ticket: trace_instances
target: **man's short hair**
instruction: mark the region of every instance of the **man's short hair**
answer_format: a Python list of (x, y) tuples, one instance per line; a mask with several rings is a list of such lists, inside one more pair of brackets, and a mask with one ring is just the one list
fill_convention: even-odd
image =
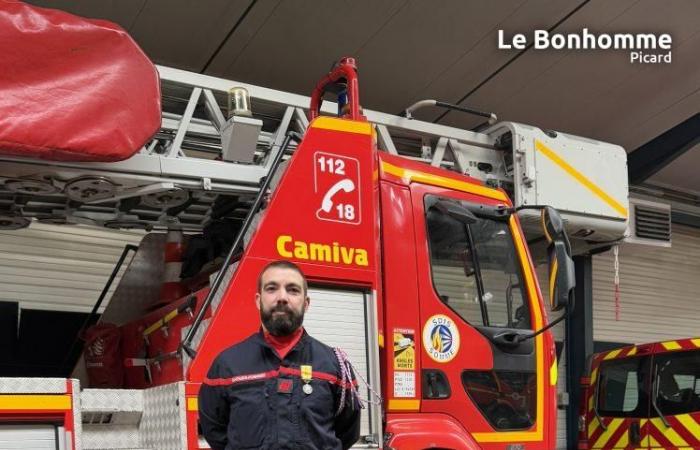
[(294, 263), (286, 260), (278, 260), (268, 263), (260, 272), (257, 282), (257, 292), (260, 293), (262, 292), (262, 279), (265, 272), (270, 269), (275, 268), (289, 269), (297, 272), (302, 277), (303, 283), (303, 292), (306, 297), (308, 290), (308, 283), (304, 274), (300, 268)]

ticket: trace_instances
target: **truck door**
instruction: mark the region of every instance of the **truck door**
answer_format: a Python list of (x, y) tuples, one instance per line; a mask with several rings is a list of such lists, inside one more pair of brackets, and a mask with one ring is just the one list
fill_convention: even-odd
[[(649, 427), (650, 449), (681, 448), (700, 448), (700, 350), (677, 351), (663, 351), (654, 355), (653, 370), (654, 377), (651, 416)], [(657, 345), (663, 349), (663, 345), (669, 343), (662, 343)]]
[[(490, 217), (482, 207), (492, 208), (504, 202), (467, 193), (413, 183), (411, 189), (416, 233), (420, 304), (419, 350), (421, 357), (422, 412), (444, 413), (456, 418), (478, 443), (485, 449), (517, 448), (522, 449), (552, 448), (545, 430), (545, 402), (553, 402), (553, 398), (545, 397), (545, 364), (544, 339), (551, 339), (547, 333), (515, 345), (498, 345), (498, 337), (502, 332), (528, 333), (542, 324), (542, 312), (524, 246), (514, 217)], [(459, 213), (454, 214), (455, 207), (467, 209), (475, 215), (469, 224), (459, 220)]]
[(651, 383), (650, 378), (651, 356), (637, 356), (614, 358), (620, 351), (613, 351), (603, 357), (599, 367), (597, 381), (594, 387), (593, 400), (595, 404), (592, 410), (593, 417), (588, 417), (588, 442), (591, 449), (609, 449), (648, 448), (649, 442), (647, 431), (648, 427), (649, 395)]

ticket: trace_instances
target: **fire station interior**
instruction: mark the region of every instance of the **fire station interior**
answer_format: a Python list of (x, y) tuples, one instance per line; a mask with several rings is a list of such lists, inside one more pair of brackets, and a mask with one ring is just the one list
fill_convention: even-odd
[[(398, 115), (418, 100), (433, 99), (496, 114), (498, 118), (621, 145), (627, 151), (631, 224), (624, 240), (573, 256), (576, 270), (575, 309), (554, 331), (559, 359), (558, 448), (576, 448), (581, 385), (591, 354), (637, 344), (699, 337), (697, 317), (700, 286), (700, 90), (700, 3), (693, 0), (629, 0), (455, 1), (438, 3), (400, 0), (343, 2), (262, 0), (190, 2), (183, 0), (132, 0), (101, 2), (86, 0), (28, 0), (33, 5), (60, 9), (80, 16), (110, 20), (125, 28), (155, 64), (308, 96), (319, 77), (341, 56), (352, 56), (358, 60), (362, 107)], [(26, 194), (3, 184), (0, 188), (0, 212), (19, 205), (36, 213), (29, 227), (0, 220), (0, 377), (69, 377), (82, 352), (84, 330), (100, 318), (144, 235), (157, 232), (165, 239), (169, 219), (177, 222), (187, 244), (180, 275), (188, 293), (203, 287), (218, 269), (255, 198), (253, 193), (204, 195), (183, 200), (159, 199), (103, 202), (94, 210), (71, 198)], [(672, 64), (633, 64), (625, 51), (499, 50), (495, 30), (569, 32), (584, 27), (596, 32), (635, 31), (673, 35)], [(679, 363), (678, 377), (663, 377), (668, 409), (700, 410), (700, 359)], [(414, 112), (416, 119), (469, 130), (482, 130), (484, 118), (435, 107)], [(183, 149), (204, 158), (216, 159), (221, 143), (204, 133), (185, 139)], [(186, 113), (189, 93), (163, 84), (163, 110), (175, 118)], [(262, 120), (262, 133), (271, 133), (279, 124), (279, 110), (253, 98), (252, 109)], [(67, 208), (115, 217), (96, 228), (54, 213)], [(404, 154), (423, 155), (424, 143), (410, 134), (396, 141)], [(623, 409), (625, 390), (613, 372), (607, 396), (622, 388), (621, 398), (608, 400), (609, 410)], [(199, 103), (192, 116), (202, 123), (208, 121), (206, 107)], [(544, 291), (547, 276), (544, 264), (538, 270)], [(174, 132), (163, 128), (156, 137), (171, 138)], [(226, 105), (225, 92), (215, 94), (218, 104)], [(522, 315), (514, 328), (531, 326)], [(453, 268), (447, 262), (442, 275), (448, 279)], [(455, 298), (448, 285), (441, 294)], [(454, 257), (436, 250), (439, 259)]]

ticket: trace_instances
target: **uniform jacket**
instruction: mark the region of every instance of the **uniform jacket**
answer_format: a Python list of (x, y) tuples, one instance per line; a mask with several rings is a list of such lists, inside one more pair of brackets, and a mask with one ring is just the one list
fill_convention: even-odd
[[(268, 344), (261, 331), (220, 353), (212, 365), (199, 393), (199, 419), (204, 436), (214, 450), (254, 449), (337, 450), (350, 448), (358, 439), (360, 428), (360, 405), (342, 380), (341, 366), (333, 350), (304, 332), (299, 341), (283, 360)], [(302, 365), (311, 366), (311, 380), (307, 383), (301, 378)], [(344, 388), (344, 406), (340, 414), (336, 415)], [(303, 384), (310, 384), (312, 392), (306, 395), (303, 390)]]

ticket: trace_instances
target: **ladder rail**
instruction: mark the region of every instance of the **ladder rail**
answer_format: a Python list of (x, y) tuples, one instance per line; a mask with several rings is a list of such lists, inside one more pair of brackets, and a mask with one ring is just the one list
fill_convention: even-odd
[(263, 202), (264, 198), (271, 183), (282, 160), (282, 157), (293, 137), (300, 140), (300, 137), (294, 132), (288, 132), (285, 136), (281, 146), (272, 163), (269, 172), (264, 180), (253, 205), (250, 209), (241, 228), (240, 228), (228, 253), (205, 299), (185, 337), (182, 342), (181, 347), (192, 360), (196, 355), (196, 351), (190, 345), (204, 318), (207, 309), (213, 300), (215, 295), (220, 288), (227, 269), (238, 249), (243, 243), (244, 238)]
[[(246, 88), (254, 101), (264, 102), (284, 106), (289, 106), (308, 110), (312, 97), (262, 87), (251, 84), (204, 75), (159, 65), (158, 70), (162, 79), (166, 84), (170, 83), (182, 86), (195, 86), (214, 91), (226, 92), (233, 86)], [(366, 109), (362, 111), (369, 122), (379, 125), (383, 125), (394, 131), (401, 131), (416, 135), (426, 135), (436, 138), (445, 137), (458, 140), (463, 143), (488, 148), (495, 148), (495, 139), (486, 134), (399, 116)], [(320, 109), (322, 113), (334, 115), (337, 113), (337, 106), (334, 102), (324, 101)]]

